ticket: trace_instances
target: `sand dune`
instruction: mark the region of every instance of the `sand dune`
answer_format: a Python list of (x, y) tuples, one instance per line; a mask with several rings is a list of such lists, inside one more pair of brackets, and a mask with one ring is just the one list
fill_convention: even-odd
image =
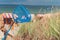
[[(34, 20), (36, 20), (36, 22), (33, 24), (33, 22), (30, 25), (32, 24), (32, 25), (36, 25), (32, 27), (33, 30), (35, 28), (37, 30), (37, 33), (40, 33), (37, 35), (44, 34), (42, 33), (42, 29), (41, 29), (42, 26), (45, 26), (44, 28), (45, 28), (45, 30), (49, 30), (49, 24), (48, 23), (50, 21), (50, 18), (52, 18), (52, 17), (57, 17), (57, 19), (59, 19), (58, 16), (60, 16), (60, 13), (51, 14), (49, 13), (49, 14), (39, 14), (39, 15), (37, 14), (37, 15), (35, 15), (34, 14), (32, 15), (32, 20), (34, 21)], [(10, 34), (14, 35), (15, 36), (19, 30), (19, 27), (18, 28), (16, 24), (13, 25), (11, 31), (10, 31)], [(0, 15), (0, 21), (1, 21), (0, 23), (0, 27), (2, 27), (3, 26), (3, 21), (2, 20), (3, 20), (2, 15)], [(11, 40), (10, 36), (7, 37), (7, 40), (10, 39)], [(41, 38), (43, 37), (43, 35), (39, 36)], [(38, 19), (39, 21), (37, 21)], [(12, 29), (14, 29), (13, 31)], [(17, 37), (16, 38), (17, 39)], [(41, 17), (42, 17), (42, 18)], [(29, 25), (28, 25), (29, 26)], [(40, 26), (41, 26), (41, 27)], [(40, 29), (39, 29), (40, 28)], [(22, 30), (21, 30), (22, 31)], [(41, 32), (40, 31), (41, 31)], [(44, 32), (44, 31), (43, 32)], [(34, 33), (33, 33), (34, 34)], [(28, 34), (27, 34), (28, 35)], [(28, 36), (29, 37), (29, 36)], [(18, 37), (19, 38), (19, 37)], [(13, 39), (13, 38), (12, 38)], [(22, 38), (21, 38), (22, 39)], [(26, 38), (25, 39), (26, 39)]]

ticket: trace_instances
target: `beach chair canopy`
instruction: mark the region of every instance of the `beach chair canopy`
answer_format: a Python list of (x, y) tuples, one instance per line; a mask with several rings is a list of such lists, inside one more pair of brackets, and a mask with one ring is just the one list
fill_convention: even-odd
[(27, 9), (22, 5), (17, 6), (13, 11), (13, 14), (17, 15), (17, 18), (14, 18), (13, 16), (14, 21), (18, 23), (29, 22), (31, 21), (31, 15)]
[(12, 13), (2, 13), (3, 18), (13, 18), (12, 15)]

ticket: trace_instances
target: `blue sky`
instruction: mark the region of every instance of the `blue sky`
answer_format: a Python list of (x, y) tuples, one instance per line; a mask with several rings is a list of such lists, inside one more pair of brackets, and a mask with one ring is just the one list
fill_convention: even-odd
[(20, 4), (31, 5), (60, 5), (60, 0), (0, 0), (0, 4)]

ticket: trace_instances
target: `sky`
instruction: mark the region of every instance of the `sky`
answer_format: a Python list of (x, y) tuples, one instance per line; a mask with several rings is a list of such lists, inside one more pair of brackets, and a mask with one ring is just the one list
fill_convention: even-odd
[(0, 4), (19, 4), (30, 5), (60, 5), (60, 0), (0, 0)]

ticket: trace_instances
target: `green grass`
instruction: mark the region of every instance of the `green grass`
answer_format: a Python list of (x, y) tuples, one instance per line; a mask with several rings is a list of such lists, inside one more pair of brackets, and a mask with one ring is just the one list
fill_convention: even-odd
[(23, 39), (28, 40), (60, 40), (60, 16), (56, 15), (57, 16), (54, 15), (52, 16), (50, 17), (52, 18), (47, 18), (40, 20), (39, 20), (35, 22), (24, 23), (20, 24), (20, 30), (19, 30), (17, 35), (21, 37), (18, 37), (22, 39), (21, 40)]

